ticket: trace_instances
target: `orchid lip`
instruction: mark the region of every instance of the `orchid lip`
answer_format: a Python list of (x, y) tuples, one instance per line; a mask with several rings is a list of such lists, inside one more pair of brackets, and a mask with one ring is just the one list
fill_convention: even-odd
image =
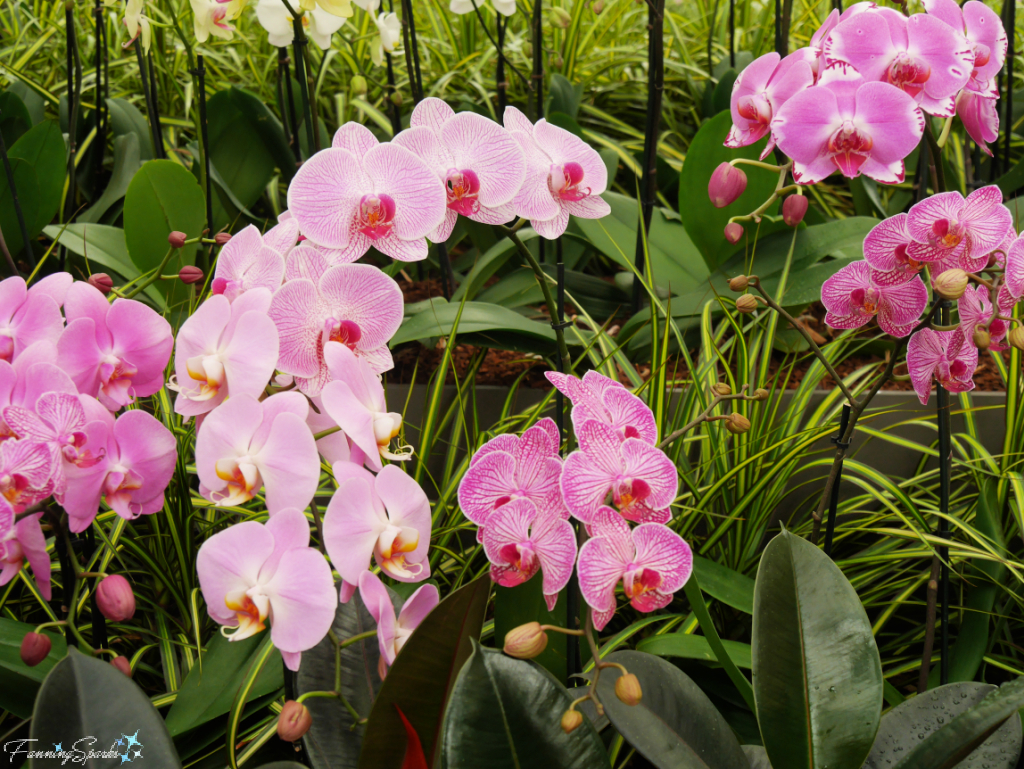
[(447, 201), (447, 207), (464, 216), (469, 216), (479, 213), (480, 209), (478, 198), (480, 183), (478, 175), (470, 169), (449, 169), (445, 179), (445, 186)]
[(590, 187), (581, 187), (584, 180), (585, 173), (583, 168), (578, 162), (570, 161), (560, 165), (554, 164), (549, 167), (549, 188), (555, 197), (565, 201), (573, 202), (581, 200), (591, 195)]
[(827, 145), (833, 161), (842, 173), (848, 177), (855, 177), (859, 172), (860, 167), (867, 160), (873, 145), (872, 137), (858, 127), (850, 120), (845, 120), (829, 139)]
[(901, 52), (886, 71), (886, 82), (899, 88), (913, 97), (918, 96), (923, 90), (925, 84), (930, 77), (931, 68), (927, 63), (916, 59), (905, 52)]
[(365, 235), (373, 242), (386, 236), (391, 232), (396, 213), (396, 204), (392, 196), (383, 193), (364, 195), (360, 201), (358, 210), (356, 214), (356, 226), (359, 232)]

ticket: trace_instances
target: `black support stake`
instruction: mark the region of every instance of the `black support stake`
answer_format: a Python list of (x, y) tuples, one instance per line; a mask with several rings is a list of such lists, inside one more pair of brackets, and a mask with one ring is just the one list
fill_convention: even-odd
[[(824, 548), (825, 554), (831, 557), (836, 520), (843, 463), (840, 461), (837, 468), (837, 475), (831, 490), (829, 511), (828, 515)], [(832, 437), (832, 442), (844, 449), (848, 448), (850, 444), (842, 442), (849, 423), (851, 409), (849, 404), (844, 404), (842, 411), (838, 436)]]
[[(951, 449), (950, 403), (949, 392), (939, 384), (937, 388), (937, 411), (940, 479), (939, 522), (939, 537), (945, 540), (949, 539), (950, 533), (948, 518), (949, 510), (952, 461)], [(950, 577), (948, 559), (948, 547), (942, 546), (936, 551), (941, 562), (939, 590), (941, 631), (940, 644), (940, 684), (944, 685), (948, 683), (949, 669), (949, 599)], [(951, 301), (942, 299), (939, 308), (941, 326), (949, 325)]]

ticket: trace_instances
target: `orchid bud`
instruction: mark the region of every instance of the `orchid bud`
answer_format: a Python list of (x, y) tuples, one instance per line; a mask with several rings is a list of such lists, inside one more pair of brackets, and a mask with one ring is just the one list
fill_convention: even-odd
[(532, 659), (544, 651), (548, 642), (548, 637), (538, 622), (534, 621), (518, 626), (506, 634), (504, 644), (504, 652), (510, 656), (522, 659)]
[(113, 286), (113, 280), (107, 273), (94, 273), (89, 278), (87, 282), (95, 288), (105, 295), (109, 293)]
[(220, 232), (215, 235), (214, 238), (215, 243), (220, 246), (226, 245), (232, 239), (232, 235), (227, 232)]
[(739, 223), (731, 222), (724, 227), (724, 236), (727, 241), (732, 244), (738, 243), (742, 238), (744, 234), (744, 229)]
[(746, 314), (751, 313), (758, 308), (758, 303), (756, 298), (750, 294), (745, 294), (737, 298), (736, 303), (736, 308), (738, 312)]
[(768, 390), (763, 388), (758, 388), (754, 391), (753, 396), (757, 401), (763, 401), (767, 400), (770, 394)]
[(712, 386), (712, 390), (715, 394), (723, 396), (727, 396), (732, 394), (732, 390), (730, 386), (723, 382), (719, 382)]
[(569, 709), (563, 715), (561, 721), (561, 727), (567, 735), (582, 725), (583, 719), (582, 714), (575, 710)]
[(33, 667), (41, 663), (48, 655), (51, 649), (52, 643), (48, 636), (34, 632), (29, 632), (24, 636), (20, 649), (20, 656), (25, 665)]
[(1014, 326), (1008, 333), (1006, 338), (1010, 345), (1019, 350), (1024, 350), (1024, 327), (1018, 326)]
[(533, 48), (531, 43), (528, 41), (523, 43), (522, 48), (522, 53), (526, 59), (532, 59), (533, 53)]
[(118, 656), (111, 660), (110, 664), (130, 678), (132, 677), (133, 673), (131, 665), (128, 659), (124, 656)]
[(988, 349), (991, 343), (991, 336), (988, 330), (985, 326), (978, 324), (975, 329), (972, 336), (972, 340), (974, 344), (978, 349), (983, 351)]
[(741, 292), (746, 290), (749, 285), (749, 278), (745, 275), (740, 275), (731, 279), (728, 284), (730, 289), (735, 292)]
[(616, 695), (620, 701), (627, 705), (632, 706), (638, 705), (642, 698), (642, 691), (640, 683), (637, 677), (634, 674), (628, 673), (619, 677), (616, 681), (614, 689)]
[(594, 0), (591, 5), (592, 12), (596, 15), (600, 15), (604, 8), (604, 4), (603, 0)]
[(571, 17), (569, 13), (563, 9), (557, 6), (550, 9), (553, 24), (561, 28), (566, 29), (571, 25)]
[(554, 53), (550, 58), (550, 62), (551, 66), (555, 69), (561, 69), (564, 64), (564, 60), (561, 55)]
[(289, 700), (284, 705), (277, 724), (277, 734), (283, 741), (294, 742), (300, 739), (309, 729), (312, 723), (312, 717), (308, 709), (305, 705), (294, 700)]
[(934, 283), (935, 290), (945, 299), (954, 300), (958, 299), (965, 293), (969, 280), (967, 273), (961, 269), (951, 269), (943, 272), (935, 278)]
[(181, 281), (188, 285), (199, 283), (203, 281), (204, 277), (203, 271), (198, 267), (190, 265), (185, 265), (179, 272), (178, 276)]
[(178, 231), (172, 231), (168, 236), (168, 241), (171, 246), (178, 249), (184, 247), (187, 237), (186, 233)]
[(729, 205), (738, 199), (746, 189), (747, 183), (747, 177), (743, 171), (727, 162), (722, 162), (714, 171), (709, 181), (708, 190), (710, 200), (716, 208), (722, 208)]
[(797, 226), (803, 219), (810, 204), (806, 196), (795, 194), (785, 198), (782, 207), (782, 213), (785, 224), (792, 227)]
[(368, 89), (366, 78), (360, 75), (356, 75), (349, 81), (350, 91), (353, 96), (361, 96), (366, 94)]
[(746, 432), (750, 429), (751, 425), (750, 421), (745, 417), (737, 412), (734, 412), (725, 419), (725, 427), (730, 433), (737, 434), (741, 434)]
[(396, 90), (391, 93), (390, 98), (391, 102), (397, 107), (401, 107), (403, 103), (403, 98), (400, 92)]
[(105, 577), (96, 588), (96, 596), (97, 606), (104, 617), (113, 622), (122, 622), (132, 618), (136, 608), (134, 596), (130, 584), (123, 576), (115, 574)]

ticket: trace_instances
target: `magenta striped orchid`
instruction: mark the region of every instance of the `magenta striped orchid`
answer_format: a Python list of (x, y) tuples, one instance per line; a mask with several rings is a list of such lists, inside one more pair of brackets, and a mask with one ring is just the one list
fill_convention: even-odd
[(622, 439), (637, 438), (652, 445), (657, 444), (658, 430), (653, 413), (642, 400), (617, 381), (592, 370), (586, 372), (582, 378), (550, 371), (545, 373), (545, 377), (570, 400), (573, 406), (571, 416), (574, 427), (578, 430), (583, 423), (592, 419), (614, 427), (619, 433)]
[(908, 256), (920, 262), (943, 262), (942, 270), (961, 265), (962, 260), (979, 260), (982, 266), (987, 263), (989, 254), (1001, 244), (1012, 223), (1011, 213), (1002, 203), (1002, 192), (995, 184), (975, 190), (966, 199), (957, 191), (935, 194), (916, 204), (908, 212), (907, 227), (913, 242), (908, 248)]
[(956, 393), (972, 390), (975, 386), (972, 378), (979, 361), (979, 350), (967, 341), (962, 329), (947, 331), (937, 331), (930, 328), (925, 328), (912, 335), (907, 347), (907, 364), (914, 389), (922, 405), (928, 405), (933, 381), (939, 383), (949, 392)]
[(26, 560), (31, 566), (34, 578), (41, 595), (47, 601), (51, 600), (50, 557), (46, 548), (46, 540), (39, 523), (42, 513), (37, 513), (16, 519), (16, 510), (4, 497), (0, 495), (0, 586), (7, 585), (18, 573)]
[(875, 318), (883, 331), (897, 337), (907, 336), (912, 331), (928, 301), (927, 289), (919, 276), (913, 275), (904, 282), (893, 285), (876, 280), (875, 273), (868, 262), (854, 262), (843, 267), (822, 284), (822, 301), (827, 311), (825, 321), (830, 327), (838, 329), (850, 329), (862, 327)]

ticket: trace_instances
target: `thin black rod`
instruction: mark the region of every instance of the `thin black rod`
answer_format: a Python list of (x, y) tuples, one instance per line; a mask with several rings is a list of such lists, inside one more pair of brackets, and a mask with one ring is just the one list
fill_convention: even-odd
[[(937, 420), (938, 424), (940, 476), (939, 523), (939, 538), (949, 539), (950, 533), (948, 518), (950, 498), (950, 486), (952, 465), (951, 446), (950, 403), (949, 392), (939, 384), (937, 388)], [(940, 652), (940, 685), (948, 684), (949, 670), (949, 599), (950, 577), (948, 561), (948, 547), (942, 546), (936, 550), (941, 563), (940, 582), (940, 613), (941, 629)], [(939, 307), (940, 325), (950, 325), (950, 300), (942, 300)]]
[[(824, 547), (825, 554), (831, 557), (836, 521), (843, 462), (840, 458), (838, 462), (837, 475), (831, 490), (830, 504), (826, 527), (826, 533)], [(843, 404), (838, 438), (833, 437), (833, 442), (839, 443), (846, 432), (849, 422), (851, 411), (850, 404)]]
[[(76, 157), (77, 153), (78, 114), (81, 99), (82, 75), (82, 66), (80, 52), (78, 46), (72, 4), (68, 3), (65, 10), (67, 45), (69, 131), (68, 179), (68, 189), (63, 215), (64, 222), (71, 222), (76, 209), (77, 191)], [(62, 246), (59, 252), (59, 270), (64, 271), (66, 260), (66, 249)]]
[(283, 92), (281, 96), (287, 95), (287, 103), (282, 97), (280, 108), (283, 120), (286, 126), (288, 138), (297, 165), (301, 163), (301, 150), (299, 141), (298, 126), (296, 115), (294, 92), (290, 70), (290, 60), (287, 47), (280, 47), (278, 51), (279, 75), (280, 80), (283, 84)]
[(307, 154), (315, 153), (317, 128), (313, 122), (308, 80), (305, 71), (305, 62), (303, 48), (307, 43), (301, 17), (293, 19), (293, 54), (296, 79), (299, 83), (302, 99), (303, 114), (307, 137)]
[(734, 69), (736, 65), (735, 54), (735, 0), (729, 0), (729, 45), (730, 67)]
[[(23, 240), (23, 246), (27, 264), (34, 268), (35, 262), (29, 238), (29, 234), (18, 194), (12, 168), (2, 134), (0, 132), (0, 153), (16, 216)], [(14, 270), (14, 275), (19, 274), (12, 260), (10, 265)]]
[(775, 50), (781, 57), (782, 45), (782, 5), (781, 0), (775, 0), (775, 21), (774, 25), (775, 41)]
[(402, 10), (403, 41), (405, 46), (406, 52), (407, 67), (414, 104), (418, 104), (424, 97), (414, 17), (411, 0), (401, 0)]
[(148, 71), (142, 50), (141, 42), (138, 37), (134, 44), (144, 98), (146, 105), (149, 121), (153, 146), (154, 157), (161, 158), (162, 140), (154, 117), (157, 108), (153, 100), (153, 93), (149, 86), (149, 78)]
[(535, 94), (535, 110), (534, 121), (544, 117), (544, 78), (543, 55), (543, 0), (534, 0), (532, 23), (533, 69), (532, 77)]
[(501, 13), (496, 13), (496, 30), (498, 54), (496, 65), (496, 91), (498, 118), (500, 123), (507, 104), (507, 84), (505, 80), (505, 65), (504, 48), (506, 27), (507, 23)]
[(713, 43), (715, 38), (718, 15), (719, 0), (714, 0), (712, 15), (709, 27), (707, 46), (707, 68), (709, 77), (713, 76), (714, 63), (713, 62)]
[(95, 27), (95, 42), (94, 63), (95, 71), (94, 98), (95, 102), (94, 119), (95, 138), (94, 142), (95, 148), (92, 154), (92, 175), (94, 182), (98, 187), (100, 175), (102, 171), (106, 141), (104, 127), (103, 72), (103, 59), (105, 52), (105, 48), (103, 44), (103, 33), (104, 13), (101, 0), (95, 0), (95, 6), (93, 11)]
[(166, 153), (162, 139), (162, 125), (161, 125), (156, 73), (154, 68), (152, 52), (151, 51), (146, 54), (149, 72), (149, 81), (153, 110), (151, 113), (151, 121), (157, 136), (160, 137), (159, 146), (155, 147), (156, 157), (160, 159), (166, 159)]
[[(93, 645), (97, 648), (106, 648), (108, 644), (107, 630), (105, 617), (99, 610), (97, 605), (96, 588), (100, 579), (94, 577), (91, 581), (90, 598), (92, 638)], [(91, 558), (96, 549), (95, 534), (91, 526), (85, 533), (86, 547), (87, 551), (86, 560)]]
[[(197, 68), (195, 72), (198, 83), (198, 100), (202, 146), (202, 157), (204, 165), (207, 227), (212, 238), (214, 225), (213, 214), (212, 185), (210, 167), (210, 154), (206, 105), (205, 69), (204, 56), (200, 54), (197, 58)], [(206, 275), (209, 269), (209, 252), (204, 248), (199, 251), (200, 264), (198, 265)]]

